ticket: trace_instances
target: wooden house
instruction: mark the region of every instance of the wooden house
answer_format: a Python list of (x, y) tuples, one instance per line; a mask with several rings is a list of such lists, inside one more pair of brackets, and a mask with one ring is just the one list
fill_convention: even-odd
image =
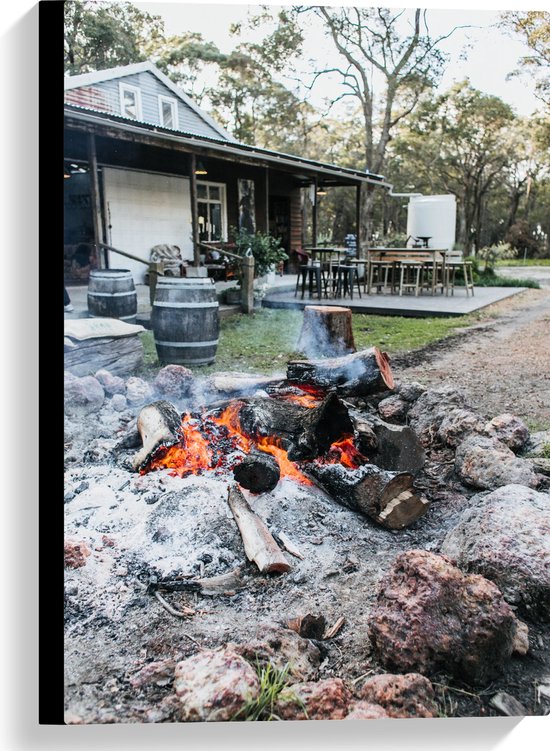
[[(158, 244), (178, 245), (183, 259), (198, 266), (201, 249), (196, 242), (227, 240), (230, 227), (243, 226), (277, 236), (292, 259), (303, 244), (316, 244), (316, 193), (322, 186), (348, 186), (356, 191), (358, 208), (362, 188), (367, 183), (388, 187), (381, 176), (239, 143), (149, 61), (65, 78), (64, 113), (64, 204), (65, 282), (86, 281), (91, 266), (129, 267), (138, 283), (143, 281), (147, 266), (101, 247), (101, 243), (149, 262), (151, 249)], [(308, 191), (313, 200), (313, 231), (306, 239), (303, 234), (303, 191)]]

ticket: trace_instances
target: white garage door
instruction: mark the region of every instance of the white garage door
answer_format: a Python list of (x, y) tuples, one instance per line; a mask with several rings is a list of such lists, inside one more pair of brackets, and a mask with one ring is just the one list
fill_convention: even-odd
[[(109, 244), (149, 262), (151, 247), (160, 244), (172, 244), (180, 247), (183, 259), (192, 259), (190, 191), (188, 178), (161, 175), (114, 168), (103, 168), (104, 194), (108, 228)], [(147, 269), (144, 265), (121, 256), (110, 253), (110, 264), (111, 268), (127, 268), (131, 270), (137, 283), (142, 283)]]

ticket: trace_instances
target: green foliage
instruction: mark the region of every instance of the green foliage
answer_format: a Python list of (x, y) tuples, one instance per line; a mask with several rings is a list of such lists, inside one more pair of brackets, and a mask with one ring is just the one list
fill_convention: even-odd
[(550, 13), (546, 11), (507, 11), (501, 17), (501, 26), (520, 36), (529, 48), (531, 53), (520, 59), (521, 70), (512, 71), (511, 75), (517, 75), (525, 71), (531, 78), (534, 74), (537, 78), (536, 90), (540, 99), (548, 105), (550, 104), (550, 76), (548, 72), (550, 68)]
[(483, 247), (478, 252), (478, 256), (485, 261), (484, 274), (490, 269), (494, 269), (496, 262), (506, 259), (513, 258), (517, 255), (517, 249), (512, 247), (509, 243), (499, 243), (494, 245)]
[(256, 670), (260, 683), (260, 688), (258, 696), (247, 700), (240, 710), (232, 717), (232, 721), (264, 721), (279, 720), (278, 716), (274, 713), (275, 705), (281, 692), (288, 684), (289, 663), (281, 669), (274, 667), (270, 662), (263, 666), (257, 663)]
[(237, 253), (242, 256), (246, 255), (250, 250), (255, 260), (255, 277), (259, 277), (268, 273), (272, 267), (280, 262), (288, 259), (287, 253), (280, 247), (281, 241), (271, 236), (259, 231), (254, 234), (250, 234), (244, 229), (231, 228), (230, 233), (234, 238)]
[(143, 12), (130, 3), (67, 0), (64, 4), (64, 61), (65, 71), (72, 75), (143, 61), (147, 59), (149, 48), (163, 38), (164, 24), (160, 16), (154, 16)]
[(520, 220), (510, 227), (505, 238), (508, 244), (525, 256), (536, 257), (545, 252), (545, 237), (539, 237), (534, 226), (525, 220)]

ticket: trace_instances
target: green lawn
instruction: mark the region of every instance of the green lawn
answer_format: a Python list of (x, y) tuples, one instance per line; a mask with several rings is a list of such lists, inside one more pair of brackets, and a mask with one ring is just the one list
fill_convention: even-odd
[(499, 267), (511, 266), (515, 267), (519, 267), (526, 266), (524, 267), (535, 266), (550, 266), (550, 258), (539, 258), (537, 259), (512, 259), (497, 261), (496, 266)]
[[(302, 322), (302, 312), (293, 310), (261, 309), (250, 316), (236, 314), (220, 321), (220, 341), (215, 363), (209, 366), (193, 367), (194, 372), (201, 374), (230, 370), (245, 372), (268, 373), (279, 370), (284, 371), (286, 363), (289, 359), (302, 356), (295, 348)], [(356, 347), (360, 349), (376, 346), (390, 354), (416, 349), (452, 334), (454, 330), (471, 324), (480, 319), (479, 315), (445, 318), (410, 318), (390, 316), (355, 314), (353, 318), (353, 328)], [(151, 373), (159, 368), (152, 331), (148, 331), (141, 335), (145, 351), (145, 371)]]

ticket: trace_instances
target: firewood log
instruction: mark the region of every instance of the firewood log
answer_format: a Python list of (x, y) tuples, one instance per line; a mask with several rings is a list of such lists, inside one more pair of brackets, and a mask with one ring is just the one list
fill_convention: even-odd
[(291, 567), (265, 524), (260, 518), (250, 507), (241, 491), (237, 486), (232, 486), (229, 491), (228, 502), (242, 537), (247, 558), (256, 564), (261, 573), (281, 573), (288, 572)]
[(281, 442), (281, 446), (288, 451), (288, 458), (292, 461), (315, 458), (324, 454), (333, 442), (353, 434), (353, 426), (346, 407), (333, 392), (325, 398), (319, 406), (312, 408), (304, 407), (290, 402), (267, 398), (243, 400), (239, 413), (240, 424), (245, 433), (254, 437), (277, 436)]
[(334, 306), (319, 306), (309, 305), (304, 308), (302, 327), (296, 349), (309, 355), (322, 356), (332, 356), (348, 354), (356, 351), (353, 335), (352, 322), (352, 313), (350, 308)]
[(181, 415), (171, 403), (164, 400), (159, 400), (148, 405), (141, 410), (137, 420), (137, 429), (142, 439), (143, 447), (133, 458), (132, 463), (135, 470), (139, 470), (150, 458), (155, 451), (161, 446), (171, 446), (178, 442), (181, 436)]
[(270, 491), (274, 489), (279, 481), (280, 477), (280, 469), (278, 461), (273, 455), (257, 450), (252, 450), (233, 471), (234, 478), (240, 485), (254, 493), (260, 493)]
[(302, 360), (290, 361), (287, 366), (287, 379), (292, 382), (327, 389), (336, 389), (337, 393), (344, 396), (357, 396), (366, 395), (394, 388), (394, 381), (387, 355), (374, 347), (367, 350), (363, 350), (349, 355), (321, 360)]
[(302, 471), (335, 500), (342, 505), (362, 513), (385, 527), (392, 529), (400, 529), (410, 525), (428, 510), (428, 501), (414, 492), (413, 485), (413, 475), (406, 473), (385, 471), (372, 464), (366, 464), (355, 470), (350, 470), (339, 464), (325, 465), (304, 462), (301, 466)]

